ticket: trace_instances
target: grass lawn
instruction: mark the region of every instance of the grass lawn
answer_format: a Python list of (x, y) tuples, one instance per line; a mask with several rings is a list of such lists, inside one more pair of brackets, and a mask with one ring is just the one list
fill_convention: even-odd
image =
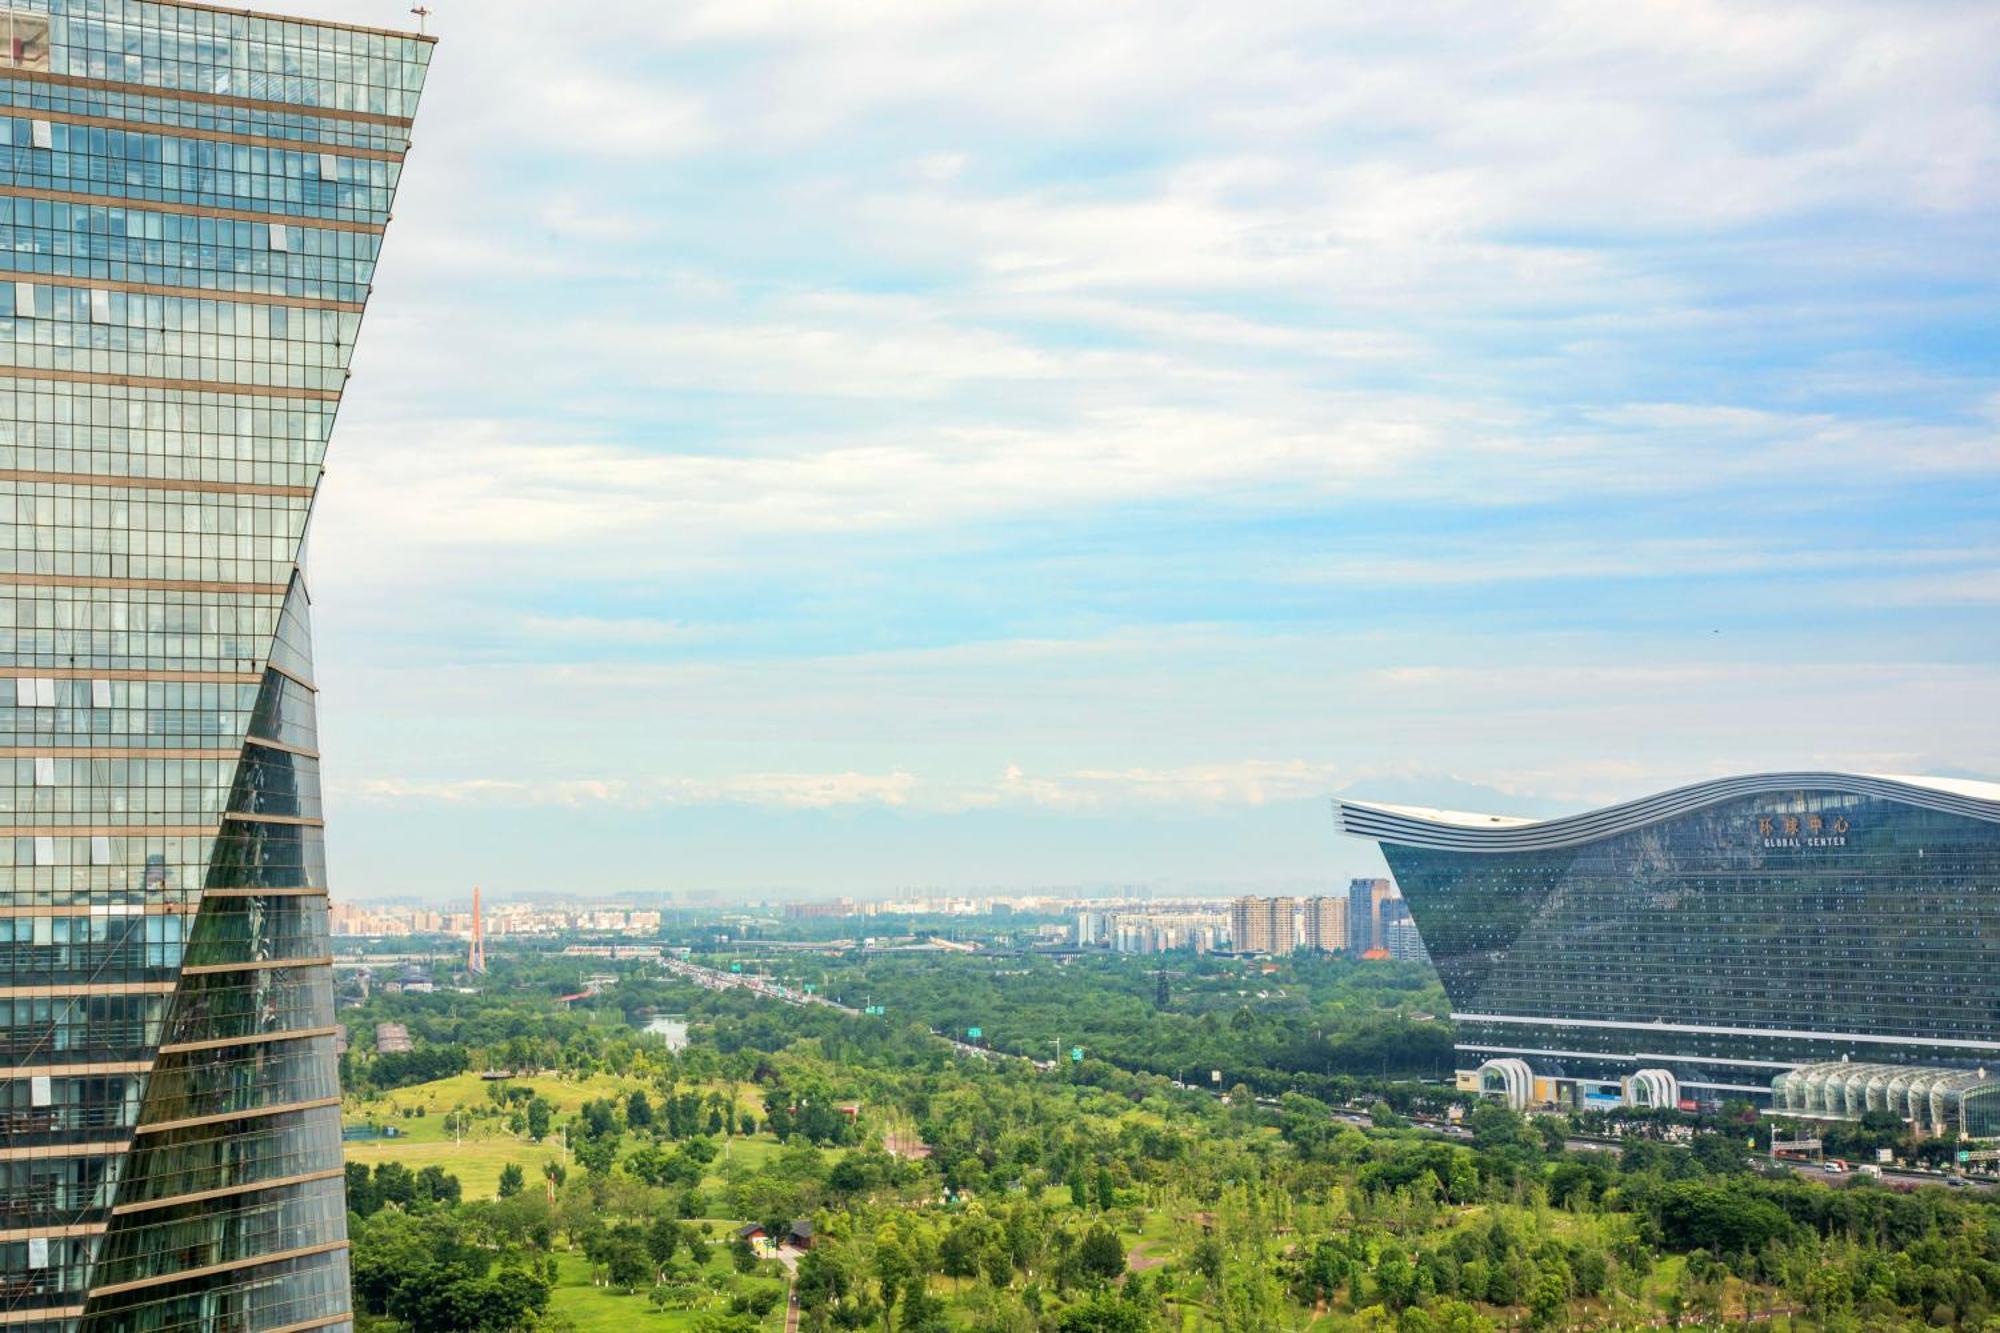
[(520, 1163), (528, 1184), (539, 1187), (542, 1181), (542, 1162), (560, 1157), (559, 1143), (539, 1144), (508, 1138), (467, 1141), (460, 1145), (445, 1141), (379, 1140), (345, 1144), (346, 1160), (372, 1167), (382, 1162), (399, 1161), (415, 1171), (435, 1163), (460, 1180), (466, 1200), (495, 1198), (502, 1169), (509, 1163)]
[[(693, 1326), (698, 1311), (657, 1311), (643, 1291), (627, 1295), (591, 1284), (589, 1268), (581, 1253), (558, 1251), (559, 1279), (551, 1299), (551, 1309), (572, 1319), (580, 1333), (627, 1333), (635, 1327), (653, 1333), (675, 1333)], [(732, 1272), (726, 1252), (718, 1245), (705, 1272), (724, 1274)], [(785, 1308), (782, 1303), (762, 1322), (766, 1330), (783, 1330)]]
[[(468, 1073), (396, 1090), (374, 1099), (349, 1099), (342, 1114), (345, 1125), (394, 1125), (400, 1133), (394, 1138), (348, 1141), (344, 1146), (347, 1160), (372, 1167), (383, 1162), (402, 1162), (414, 1171), (435, 1163), (459, 1178), (467, 1199), (495, 1197), (501, 1170), (512, 1162), (520, 1165), (530, 1187), (540, 1184), (544, 1162), (564, 1157), (560, 1130), (539, 1144), (507, 1132), (502, 1119), (485, 1115), (473, 1119), (461, 1142), (455, 1143), (446, 1128), (447, 1114), (457, 1108), (483, 1112), (494, 1106), (486, 1089), (491, 1085), (476, 1074)], [(557, 1123), (576, 1114), (585, 1102), (605, 1098), (625, 1099), (633, 1089), (644, 1086), (639, 1080), (601, 1073), (586, 1080), (566, 1080), (550, 1074), (507, 1080), (509, 1086), (525, 1087), (554, 1105)], [(703, 1187), (711, 1190), (722, 1183), (722, 1171), (729, 1162), (754, 1170), (784, 1149), (771, 1135), (718, 1139), (723, 1151), (710, 1166)], [(639, 1135), (627, 1134), (624, 1142), (628, 1152), (642, 1141)], [(425, 1115), (405, 1117), (403, 1110), (421, 1108)], [(739, 1089), (739, 1106), (751, 1104)]]

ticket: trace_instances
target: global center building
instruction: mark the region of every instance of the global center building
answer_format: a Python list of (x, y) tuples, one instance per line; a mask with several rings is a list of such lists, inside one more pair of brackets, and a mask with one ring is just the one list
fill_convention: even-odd
[(148, 0), (0, 0), (0, 827), (0, 1333), (340, 1330), (352, 1327), (305, 534), (432, 49), (427, 37)]
[(1448, 993), (1463, 1087), (1521, 1106), (1712, 1106), (1735, 1098), (1801, 1118), (1857, 1119), (1870, 1111), (1891, 1112), (1924, 1133), (2000, 1136), (2000, 785), (1938, 778), (1788, 771), (1707, 781), (1588, 813), (1542, 820), (1344, 801), (1337, 808), (1343, 831), (1379, 842)]

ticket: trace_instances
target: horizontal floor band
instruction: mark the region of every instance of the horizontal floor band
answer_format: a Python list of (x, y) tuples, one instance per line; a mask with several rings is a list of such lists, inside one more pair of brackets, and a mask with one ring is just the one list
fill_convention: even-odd
[(114, 1139), (77, 1143), (64, 1143), (21, 1146), (0, 1146), (0, 1161), (49, 1160), (82, 1156), (98, 1156), (122, 1154), (130, 1150), (131, 1140), (128, 1132), (127, 1136)]
[(237, 1046), (269, 1044), (279, 1041), (335, 1036), (340, 1030), (336, 1027), (329, 1026), (298, 1029), (236, 1037), (213, 1038), (184, 1042), (164, 1043), (158, 1049), (160, 1054), (188, 1053)]
[(172, 682), (260, 684), (263, 678), (262, 672), (234, 672), (191, 670), (51, 667), (0, 665), (0, 678), (97, 679), (124, 681), (165, 681)]
[(110, 746), (42, 747), (0, 746), (0, 758), (16, 758), (93, 759), (116, 758), (122, 759), (145, 758), (188, 760), (233, 760), (240, 757), (240, 751), (233, 749), (195, 749), (191, 748), (159, 749)]
[(0, 471), (0, 482), (9, 482), (174, 491), (216, 494), (268, 495), (310, 499), (314, 493), (314, 487), (256, 483), (247, 483), (97, 474), (8, 469)]
[(61, 983), (40, 986), (30, 985), (0, 986), (0, 998), (62, 998), (88, 996), (170, 994), (177, 984), (173, 980), (149, 981)]
[(1689, 1024), (1660, 1021), (1650, 1022), (1482, 1014), (1453, 1012), (1452, 1021), (1615, 1030), (1619, 1031), (1753, 1037), (1830, 1042), (1853, 1042), (1884, 1045), (1991, 1051), (2000, 1050), (2000, 1041), (1930, 1038), (1876, 1034)]
[(34, 586), (177, 591), (282, 596), (289, 585), (283, 582), (248, 582), (20, 573), (0, 573), (0, 586)]
[(339, 311), (349, 313), (364, 313), (364, 303), (277, 293), (192, 287), (184, 285), (0, 269), (0, 282), (14, 282), (78, 290), (107, 290), (129, 294), (166, 296), (234, 304)]
[(93, 1287), (89, 1295), (94, 1299), (189, 1279), (193, 1279), (241, 1269), (246, 1270), (279, 1262), (342, 1250), (348, 1248), (348, 1241), (342, 1240), (262, 1255), (252, 1256), (228, 1262), (190, 1269), (181, 1269), (125, 1282)]
[[(0, 1309), (0, 1325), (7, 1325), (46, 1321), (54, 1322), (82, 1316), (84, 1309), (82, 1305), (28, 1309)], [(341, 1318), (351, 1319), (350, 1315)]]
[(207, 975), (231, 972), (322, 966), (331, 966), (334, 960), (330, 956), (273, 960), (260, 960), (207, 965), (183, 966), (181, 975)]
[(267, 661), (266, 665), (269, 670), (283, 676), (304, 688), (317, 694), (316, 684), (310, 680), (289, 669), (277, 661)]
[(142, 1124), (134, 1130), (135, 1135), (150, 1135), (185, 1128), (250, 1119), (262, 1118), (285, 1113), (340, 1106), (340, 1097), (331, 1097), (172, 1120)]
[(48, 202), (121, 209), (131, 212), (153, 212), (186, 216), (380, 235), (384, 232), (386, 224), (280, 214), (248, 209), (201, 205), (17, 185), (0, 186), (0, 197), (16, 197)]
[[(0, 77), (120, 93), (164, 100), (239, 107), (321, 119), (343, 120), (408, 128), (412, 123), (411, 118), (378, 113), (317, 107), (296, 103), (226, 94), (174, 89), (139, 83), (0, 66)], [(205, 9), (239, 16), (246, 12), (218, 6), (195, 4), (182, 0), (180, 7)], [(416, 34), (395, 34), (418, 40), (435, 40)], [(296, 18), (282, 21), (300, 22)]]
[(68, 383), (96, 384), (139, 389), (155, 389), (215, 394), (221, 396), (242, 396), (337, 402), (342, 394), (340, 390), (289, 388), (285, 387), (131, 375), (118, 373), (44, 369), (15, 366), (0, 366), (0, 377)]
[(0, 1230), (0, 1243), (25, 1241), (36, 1238), (52, 1238), (86, 1236), (101, 1234), (108, 1224), (102, 1220), (49, 1227), (31, 1227)]
[[(293, 745), (278, 740), (251, 735), (245, 737), (245, 743), (298, 756), (316, 759), (320, 757), (319, 750)], [(286, 674), (280, 670), (278, 674)], [(287, 679), (294, 679), (287, 675)]]
[(1725, 1066), (1749, 1068), (1766, 1068), (1782, 1071), (1798, 1068), (1798, 1062), (1758, 1060), (1729, 1057), (1697, 1056), (1655, 1053), (1590, 1052), (1558, 1049), (1470, 1044), (1456, 1044), (1454, 1049), (1481, 1055), (1491, 1054), (1581, 1059), (1599, 1061), (1626, 1061), (1664, 1065), (1677, 1064), (1689, 1066)]
[(344, 1169), (334, 1168), (184, 1194), (117, 1205), (111, 1211), (117, 1217), (166, 1207), (294, 1186), (344, 1177)]
[(199, 891), (181, 898), (165, 899), (142, 903), (97, 904), (89, 903), (60, 905), (44, 904), (15, 906), (0, 909), (0, 916), (29, 917), (70, 917), (87, 916), (113, 919), (154, 915), (171, 915), (191, 913), (198, 909)]
[(324, 818), (251, 813), (245, 812), (225, 811), (221, 817), (227, 821), (258, 823), (299, 827), (324, 827)]
[(50, 122), (236, 145), (375, 160), (402, 161), (405, 151), (345, 145), (329, 145), (320, 140), (288, 139), (190, 127), (180, 127), (103, 115), (9, 106), (0, 109), (8, 114)]
[(0, 826), (0, 837), (83, 837), (87, 836), (138, 837), (213, 836), (220, 831), (217, 825), (106, 825), (30, 825)]
[(149, 1072), (152, 1067), (152, 1061), (116, 1061), (112, 1062), (78, 1063), (63, 1065), (26, 1065), (0, 1069), (0, 1080), (11, 1080), (38, 1076), (61, 1077), (85, 1077)]
[(199, 898), (238, 898), (304, 896), (326, 897), (329, 891), (323, 886), (317, 887), (300, 887), (206, 889), (199, 892)]

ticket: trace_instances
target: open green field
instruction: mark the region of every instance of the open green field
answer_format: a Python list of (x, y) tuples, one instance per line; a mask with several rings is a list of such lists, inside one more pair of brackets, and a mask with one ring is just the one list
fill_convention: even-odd
[[(487, 1090), (494, 1085), (469, 1073), (403, 1088), (374, 1099), (348, 1099), (343, 1108), (344, 1125), (394, 1125), (400, 1133), (394, 1138), (349, 1141), (344, 1145), (346, 1160), (372, 1167), (383, 1162), (400, 1162), (415, 1170), (435, 1164), (459, 1178), (467, 1198), (494, 1198), (503, 1167), (519, 1163), (529, 1183), (541, 1180), (543, 1163), (564, 1158), (560, 1129), (540, 1144), (508, 1132), (503, 1116), (480, 1115), (495, 1107)], [(579, 1081), (548, 1074), (507, 1080), (506, 1086), (526, 1088), (553, 1104), (557, 1123), (577, 1113), (585, 1102), (605, 1098), (623, 1099), (643, 1084), (636, 1079), (600, 1074)], [(734, 1160), (754, 1169), (782, 1148), (769, 1134), (722, 1139), (723, 1152), (710, 1167), (709, 1186), (717, 1182), (724, 1164)], [(474, 1115), (458, 1142), (446, 1127), (447, 1114), (461, 1109)], [(753, 1103), (739, 1091), (738, 1106), (749, 1110)], [(635, 1136), (627, 1135), (627, 1148), (635, 1146)], [(422, 1116), (403, 1114), (421, 1108)]]
[[(559, 1281), (551, 1296), (551, 1310), (571, 1319), (579, 1333), (626, 1333), (635, 1328), (654, 1333), (676, 1333), (693, 1327), (698, 1314), (694, 1311), (663, 1311), (655, 1308), (644, 1293), (624, 1294), (591, 1284), (588, 1264), (579, 1253), (558, 1252)], [(704, 1273), (722, 1276), (732, 1273), (727, 1255), (719, 1246)], [(785, 1307), (782, 1303), (763, 1321), (762, 1328), (775, 1331), (784, 1328)]]

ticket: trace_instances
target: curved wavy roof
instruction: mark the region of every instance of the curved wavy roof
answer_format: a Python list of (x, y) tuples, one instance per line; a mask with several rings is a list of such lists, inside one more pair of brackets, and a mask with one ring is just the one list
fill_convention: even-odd
[(1337, 817), (1343, 832), (1397, 845), (1477, 852), (1510, 852), (1553, 850), (1580, 845), (1743, 796), (1807, 789), (1850, 792), (2000, 824), (2000, 784), (1948, 778), (1820, 772), (1780, 772), (1713, 779), (1593, 811), (1541, 820), (1344, 800), (1337, 802)]

